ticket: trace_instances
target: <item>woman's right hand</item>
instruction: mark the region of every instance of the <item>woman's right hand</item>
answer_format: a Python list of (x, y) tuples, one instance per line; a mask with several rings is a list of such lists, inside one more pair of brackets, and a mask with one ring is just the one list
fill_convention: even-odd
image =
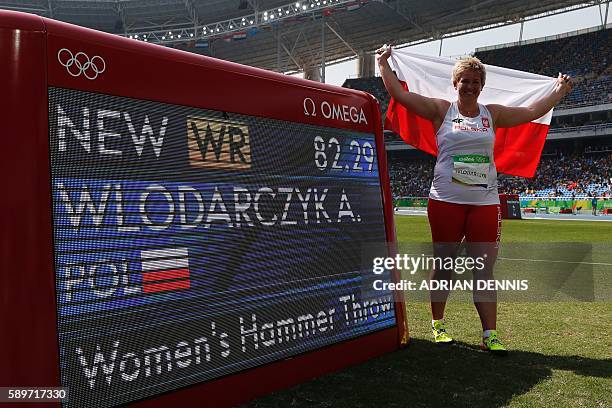
[(376, 50), (376, 59), (378, 64), (380, 65), (384, 63), (387, 63), (388, 58), (391, 56), (392, 48), (390, 45), (383, 45), (383, 46)]

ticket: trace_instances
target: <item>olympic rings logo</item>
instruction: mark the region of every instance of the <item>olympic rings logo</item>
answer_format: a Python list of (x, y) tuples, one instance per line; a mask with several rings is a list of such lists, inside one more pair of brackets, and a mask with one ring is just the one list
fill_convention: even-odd
[(83, 52), (79, 52), (73, 55), (71, 51), (63, 47), (57, 54), (58, 62), (67, 69), (67, 71), (71, 76), (76, 77), (83, 75), (90, 80), (95, 80), (99, 74), (105, 72), (106, 64), (103, 58), (99, 56), (95, 56), (90, 59), (88, 55)]

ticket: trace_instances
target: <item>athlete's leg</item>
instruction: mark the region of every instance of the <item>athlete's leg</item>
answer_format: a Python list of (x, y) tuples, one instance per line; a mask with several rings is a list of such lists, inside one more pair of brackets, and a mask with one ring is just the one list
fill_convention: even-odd
[[(468, 242), (468, 255), (473, 258), (482, 257), (484, 266), (482, 269), (474, 268), (474, 281), (481, 280), (493, 280), (493, 271), (498, 251), (499, 240), (501, 233), (501, 213), (499, 205), (487, 205), (485, 206), (472, 206), (468, 213), (466, 224), (466, 239)], [(475, 282), (473, 293), (474, 303), (479, 314), (483, 330), (496, 330), (496, 319), (497, 297), (496, 290), (478, 290), (477, 282)]]
[[(428, 217), (431, 230), (433, 245), (433, 253), (436, 260), (444, 259), (448, 257), (456, 258), (459, 245), (464, 234), (467, 210), (469, 206), (458, 204), (448, 203), (436, 200), (429, 199), (428, 206)], [(429, 292), (432, 312), (432, 319), (439, 320), (443, 318), (447, 298), (449, 294), (449, 290), (433, 290)], [(452, 269), (446, 269), (442, 268), (437, 265), (430, 273), (429, 280), (446, 281), (451, 281), (452, 277)]]

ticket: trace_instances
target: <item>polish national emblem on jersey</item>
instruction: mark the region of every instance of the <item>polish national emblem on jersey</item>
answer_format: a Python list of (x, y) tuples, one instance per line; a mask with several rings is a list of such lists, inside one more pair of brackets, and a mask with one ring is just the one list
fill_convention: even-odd
[(489, 118), (485, 117), (481, 117), (481, 119), (483, 127), (488, 128), (490, 127), (489, 120)]

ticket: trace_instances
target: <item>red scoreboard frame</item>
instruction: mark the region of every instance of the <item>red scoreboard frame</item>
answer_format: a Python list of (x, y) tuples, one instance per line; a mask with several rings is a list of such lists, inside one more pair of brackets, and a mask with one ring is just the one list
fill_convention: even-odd
[[(51, 184), (49, 150), (48, 87), (65, 88), (201, 108), (219, 110), (314, 125), (375, 133), (387, 242), (395, 242), (392, 203), (378, 102), (367, 93), (314, 82), (100, 32), (24, 13), (0, 11), (0, 81), (2, 92), (0, 103), (0, 162), (4, 193), (1, 206), (0, 281), (0, 386), (60, 386), (53, 245)], [(174, 403), (219, 406), (232, 405), (398, 349), (409, 342), (403, 300), (395, 296), (396, 323), (394, 327), (238, 373), (136, 402), (140, 407)], [(93, 81), (94, 71), (69, 74), (56, 55), (62, 49), (104, 56), (104, 71)], [(313, 115), (310, 109), (325, 103), (344, 109), (339, 115)]]

